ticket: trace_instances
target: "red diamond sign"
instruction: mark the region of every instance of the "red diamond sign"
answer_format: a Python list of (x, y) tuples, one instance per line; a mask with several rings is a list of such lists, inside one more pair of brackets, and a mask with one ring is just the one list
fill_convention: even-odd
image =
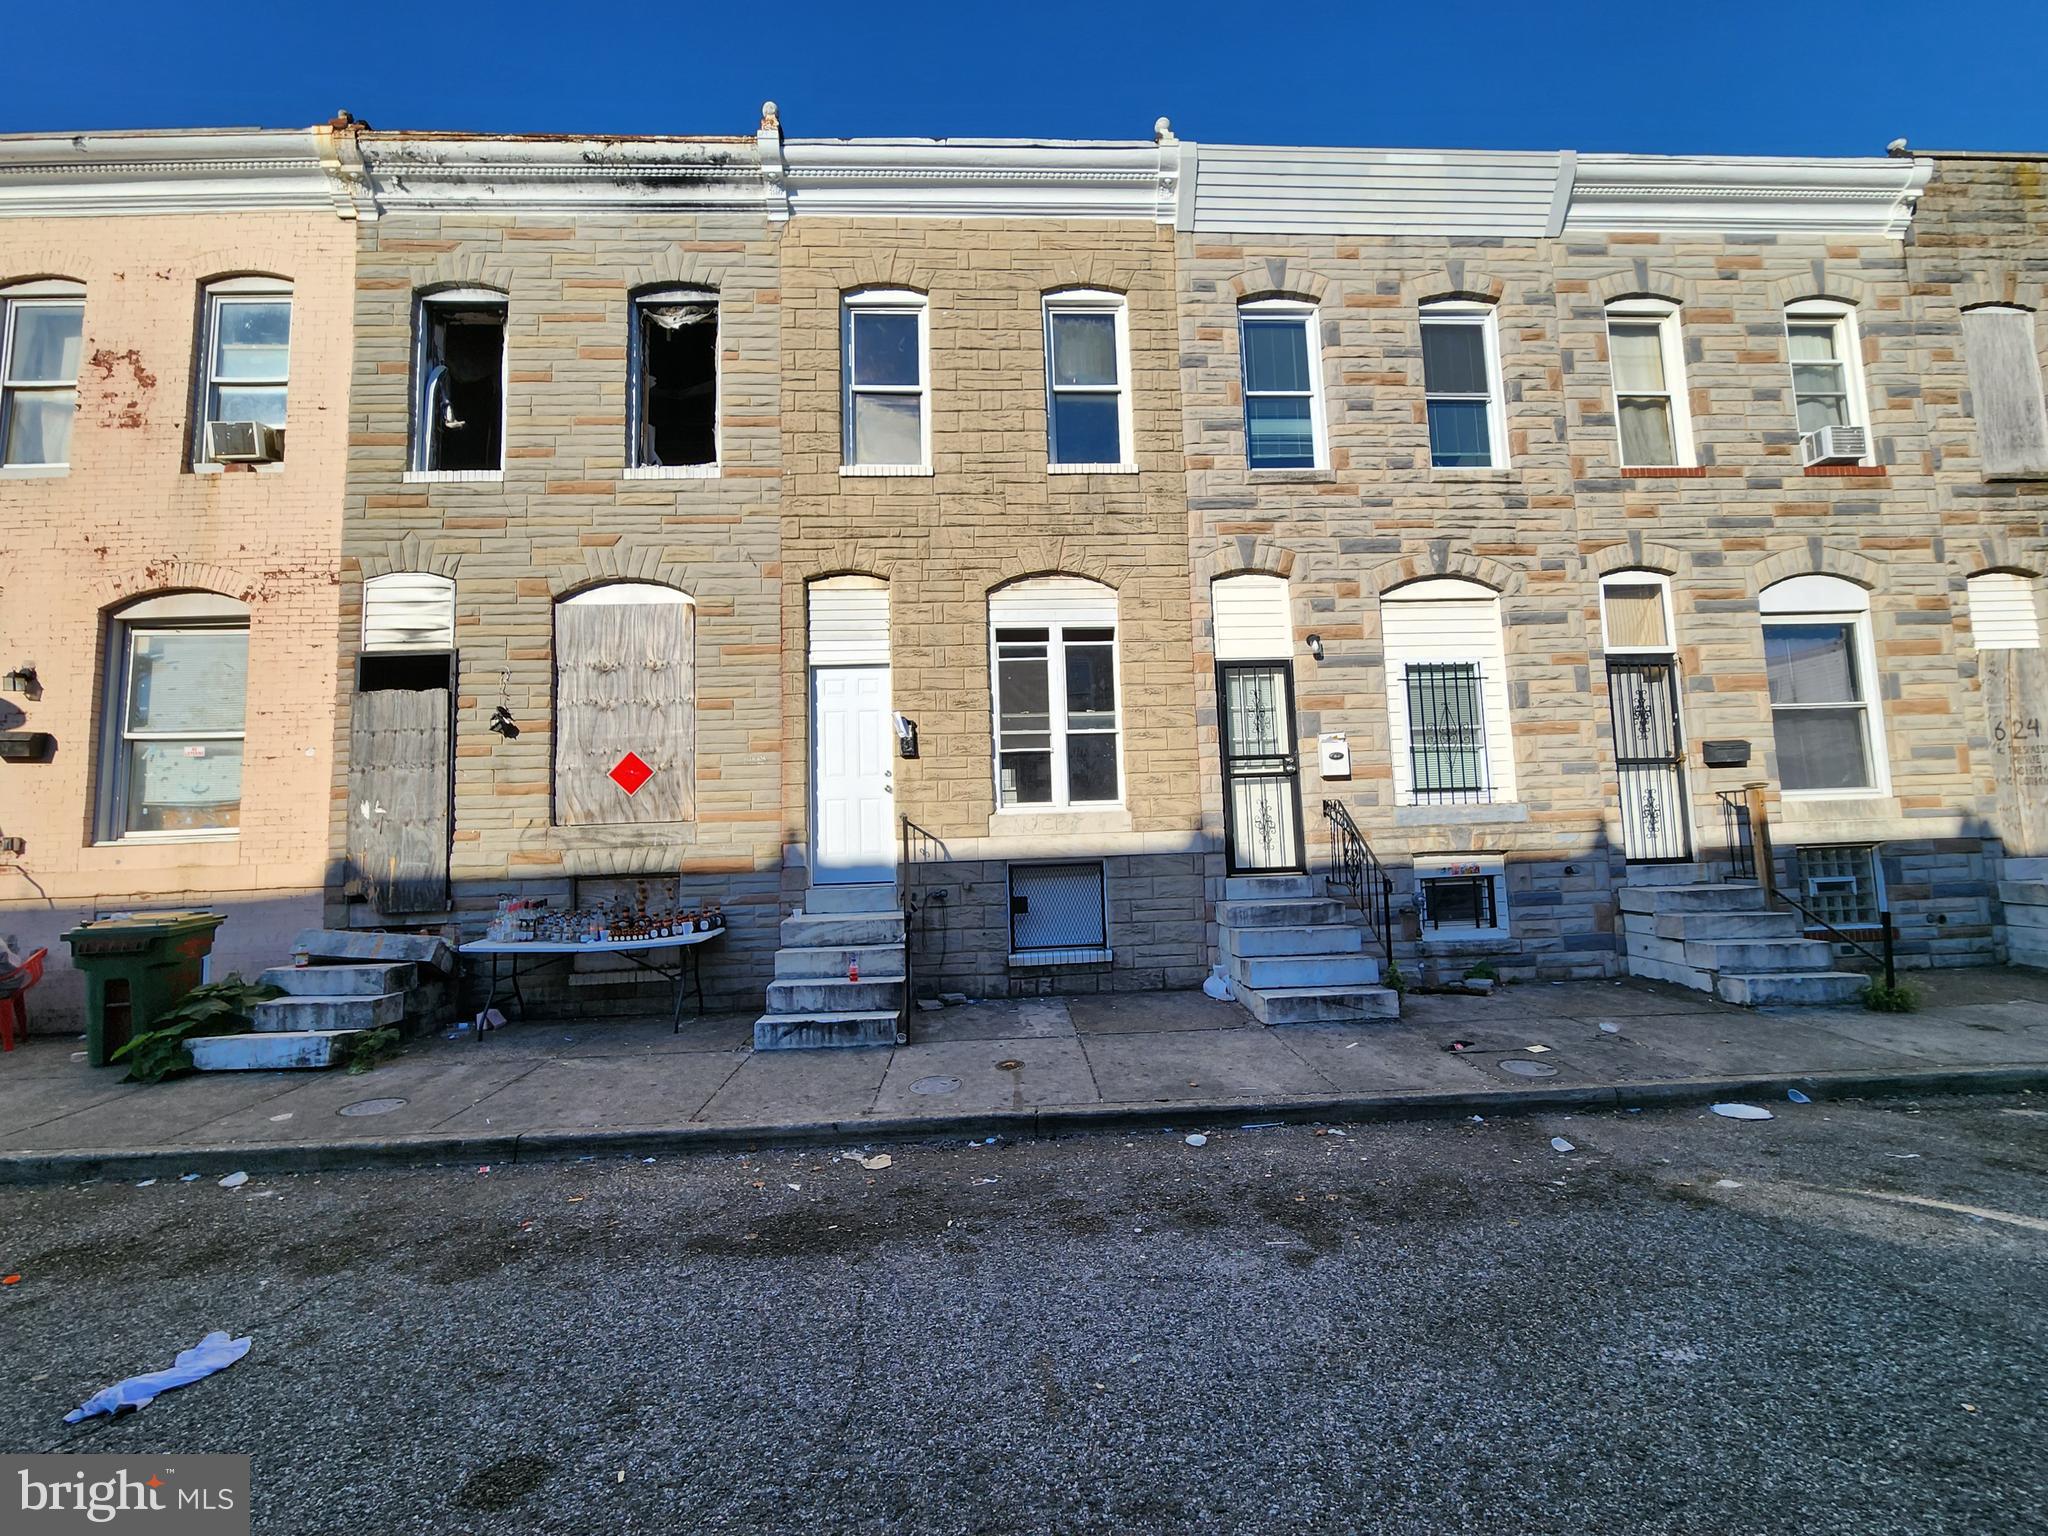
[(608, 776), (630, 796), (636, 793), (654, 775), (654, 770), (637, 754), (629, 751), (609, 771)]

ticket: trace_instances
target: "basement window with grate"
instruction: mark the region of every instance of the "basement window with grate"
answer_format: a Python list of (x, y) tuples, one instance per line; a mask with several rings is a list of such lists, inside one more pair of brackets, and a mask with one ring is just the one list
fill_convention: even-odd
[(1033, 966), (1107, 963), (1112, 957), (1107, 938), (1104, 865), (1093, 861), (1051, 864), (1018, 864), (1009, 867), (1010, 937), (1010, 965)]

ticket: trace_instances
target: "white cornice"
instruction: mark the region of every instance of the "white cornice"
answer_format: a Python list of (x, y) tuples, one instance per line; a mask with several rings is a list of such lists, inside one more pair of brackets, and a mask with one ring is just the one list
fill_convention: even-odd
[(364, 219), (400, 212), (450, 213), (471, 212), (551, 213), (769, 211), (779, 198), (764, 176), (755, 139), (657, 139), (489, 137), (367, 133), (336, 135), (336, 172), (349, 187), (355, 207)]
[(799, 217), (1069, 218), (1136, 220), (1171, 224), (1178, 195), (1181, 145), (1169, 136), (1162, 141), (881, 140), (787, 140), (781, 144), (781, 165), (772, 173), (786, 194), (790, 214)]
[(1851, 159), (1667, 157), (1580, 155), (1564, 232), (1637, 231), (1692, 231), (1735, 234), (1838, 233), (1901, 239), (1908, 230), (1916, 201), (1932, 172), (1931, 162), (1893, 158)]
[(103, 133), (0, 136), (0, 218), (325, 209), (334, 206), (313, 131), (205, 130), (201, 131)]

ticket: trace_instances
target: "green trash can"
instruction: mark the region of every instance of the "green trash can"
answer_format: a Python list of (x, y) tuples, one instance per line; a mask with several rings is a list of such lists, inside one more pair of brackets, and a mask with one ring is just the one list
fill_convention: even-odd
[(215, 931), (226, 920), (223, 913), (192, 910), (116, 916), (89, 922), (61, 935), (71, 949), (73, 964), (87, 980), (87, 1060), (92, 1067), (108, 1066), (112, 1054), (202, 982), (204, 958), (210, 953)]

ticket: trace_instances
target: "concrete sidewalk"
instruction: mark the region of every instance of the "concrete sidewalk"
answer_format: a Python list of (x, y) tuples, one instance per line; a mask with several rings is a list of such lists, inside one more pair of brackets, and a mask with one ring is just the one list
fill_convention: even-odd
[(915, 1016), (912, 1043), (892, 1049), (753, 1054), (750, 1016), (707, 1017), (672, 1035), (665, 1020), (530, 1021), (484, 1037), (429, 1035), (372, 1072), (205, 1074), (145, 1088), (84, 1065), (79, 1039), (42, 1036), (0, 1059), (0, 1183), (110, 1173), (167, 1174), (464, 1160), (482, 1163), (606, 1150), (680, 1150), (694, 1145), (951, 1134), (1024, 1135), (1147, 1124), (1198, 1127), (1273, 1118), (1367, 1119), (1579, 1105), (1652, 1104), (1803, 1087), (1815, 1096), (2048, 1086), (2048, 975), (1987, 969), (1915, 976), (1926, 1000), (1915, 1015), (1878, 1015), (1858, 1009), (1747, 1011), (1677, 987), (1636, 981), (1519, 985), (1490, 997), (1410, 996), (1400, 1022), (1267, 1028), (1200, 993), (1132, 994), (973, 1004)]

